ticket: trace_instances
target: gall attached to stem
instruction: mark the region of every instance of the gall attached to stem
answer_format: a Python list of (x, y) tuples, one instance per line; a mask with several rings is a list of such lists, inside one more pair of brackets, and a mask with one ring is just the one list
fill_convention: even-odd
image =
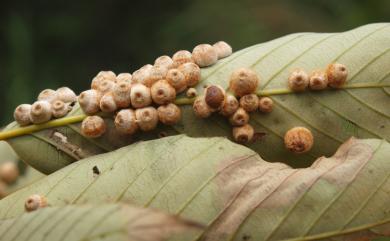
[(116, 82), (117, 84), (123, 82), (130, 84), (132, 83), (132, 75), (129, 73), (120, 73), (120, 74), (116, 76), (115, 84)]
[(89, 90), (84, 91), (79, 95), (78, 100), (79, 104), (84, 113), (88, 115), (92, 115), (100, 111), (100, 100), (102, 96), (97, 90), (91, 89)]
[(84, 136), (91, 138), (96, 138), (102, 136), (106, 131), (107, 127), (105, 122), (103, 118), (99, 116), (87, 116), (83, 121), (81, 125), (81, 131)]
[(187, 87), (187, 82), (185, 77), (183, 73), (177, 69), (170, 69), (167, 73), (166, 78), (165, 78), (172, 87), (175, 88), (176, 92), (176, 93), (180, 93), (184, 91)]
[(151, 70), (153, 66), (149, 64), (148, 64), (139, 69), (134, 72), (133, 71), (132, 78), (132, 83), (138, 83), (143, 84), (145, 85), (148, 81), (151, 71)]
[(198, 117), (202, 118), (206, 118), (210, 116), (212, 113), (212, 109), (207, 104), (205, 98), (205, 96), (198, 96), (195, 100), (193, 104), (193, 108), (194, 114)]
[(124, 109), (120, 111), (116, 114), (115, 121), (114, 121), (116, 129), (119, 133), (130, 135), (134, 134), (138, 129), (139, 128), (134, 110), (130, 109)]
[(173, 62), (173, 66), (172, 67), (176, 68), (186, 63), (194, 63), (194, 61), (192, 57), (192, 55), (189, 51), (185, 50), (180, 50), (176, 52), (172, 57)]
[(43, 123), (49, 121), (52, 117), (52, 108), (51, 104), (47, 101), (43, 100), (39, 101), (36, 101), (31, 107), (30, 115), (30, 119), (32, 123), (37, 124)]
[(171, 57), (167, 56), (168, 55), (164, 55), (159, 57), (155, 60), (154, 65), (157, 66), (162, 66), (166, 68), (166, 69), (170, 69), (173, 68), (174, 62)]
[(186, 93), (186, 96), (189, 98), (193, 98), (197, 96), (198, 94), (197, 95), (197, 90), (194, 88), (189, 88)]
[(240, 105), (245, 111), (250, 112), (256, 111), (258, 108), (259, 103), (259, 99), (256, 94), (249, 94), (241, 97), (239, 101)]
[(210, 66), (214, 64), (218, 61), (218, 54), (213, 46), (212, 46), (208, 44), (200, 44), (195, 47), (192, 52), (192, 57), (195, 63), (200, 67), (205, 67)]
[(196, 86), (199, 82), (201, 78), (201, 71), (198, 65), (197, 65), (193, 63), (184, 63), (178, 67), (178, 70), (184, 74), (186, 82), (188, 87), (192, 87)]
[(123, 81), (119, 81), (115, 86), (112, 93), (113, 98), (117, 108), (126, 108), (130, 106), (131, 102), (130, 96), (131, 94), (131, 85), (129, 82)]
[(140, 108), (148, 106), (152, 103), (151, 93), (149, 88), (142, 84), (133, 84), (131, 88), (130, 97), (132, 106), (135, 108)]
[(158, 111), (158, 115), (159, 121), (166, 125), (173, 125), (179, 122), (181, 118), (181, 109), (176, 105), (172, 103), (170, 103), (166, 105), (159, 106), (157, 110)]
[(77, 101), (77, 97), (73, 90), (67, 87), (61, 87), (56, 90), (57, 95), (57, 99), (63, 101), (65, 103), (72, 103)]
[(259, 100), (259, 104), (258, 106), (260, 111), (264, 113), (268, 113), (272, 112), (273, 108), (273, 100), (271, 98), (267, 97), (261, 97)]
[(295, 153), (304, 153), (308, 151), (312, 148), (314, 142), (314, 138), (310, 130), (304, 127), (295, 127), (286, 132), (284, 139), (285, 147), (289, 150)]
[(215, 110), (219, 109), (223, 104), (225, 99), (225, 91), (222, 87), (215, 85), (209, 85), (205, 90), (205, 98), (206, 104), (210, 107)]
[(260, 81), (259, 77), (257, 75), (253, 70), (245, 68), (241, 68), (236, 70), (231, 74), (230, 78), (229, 87), (233, 92), (236, 96), (241, 97), (245, 95), (254, 93), (256, 90)]
[(114, 96), (112, 92), (107, 92), (109, 93), (104, 94), (100, 100), (100, 104), (99, 105), (102, 112), (113, 112), (117, 110), (118, 108), (118, 107), (114, 98)]
[(110, 71), (100, 71), (93, 79), (91, 83), (91, 88), (97, 90), (98, 88), (104, 80), (106, 80), (110, 81), (115, 82), (116, 78), (116, 76), (114, 72)]
[(291, 90), (299, 92), (299, 91), (303, 91), (308, 87), (309, 83), (309, 77), (307, 73), (302, 69), (295, 69), (290, 75), (288, 79), (288, 85)]
[(239, 107), (239, 102), (235, 96), (230, 94), (229, 93), (226, 97), (221, 109), (221, 112), (220, 112), (223, 116), (228, 117), (232, 115), (236, 112)]
[(139, 127), (142, 131), (150, 131), (156, 128), (156, 127), (158, 123), (158, 115), (157, 110), (153, 107), (146, 107), (144, 108), (136, 109), (135, 112), (136, 119)]
[(317, 70), (312, 72), (309, 79), (309, 85), (310, 89), (315, 90), (321, 90), (325, 89), (328, 85), (328, 78), (326, 72), (321, 70)]
[(70, 112), (72, 108), (70, 104), (71, 103), (64, 103), (64, 102), (60, 100), (56, 100), (52, 105), (52, 113), (53, 117), (57, 118), (61, 118), (65, 116)]
[(248, 123), (249, 121), (250, 116), (249, 115), (242, 107), (239, 107), (235, 113), (231, 116), (230, 116), (229, 120), (231, 124), (231, 125), (236, 126), (242, 126)]
[(348, 75), (348, 72), (346, 66), (342, 64), (338, 63), (333, 63), (328, 66), (326, 71), (328, 78), (328, 85), (333, 88), (340, 88), (346, 83)]
[(46, 101), (50, 103), (53, 103), (56, 99), (57, 101), (57, 92), (54, 90), (50, 89), (46, 89), (42, 91), (41, 91), (39, 95), (38, 96), (37, 100), (40, 101)]
[(233, 131), (232, 129), (234, 140), (239, 143), (246, 143), (250, 142), (253, 138), (254, 134), (254, 128), (249, 124), (245, 124), (245, 125), (237, 127), (233, 127)]
[(31, 122), (30, 118), (31, 106), (30, 104), (21, 104), (15, 109), (14, 114), (14, 118), (17, 123), (22, 126), (29, 125)]
[(155, 103), (159, 105), (162, 105), (170, 103), (174, 101), (176, 97), (176, 92), (174, 88), (165, 80), (158, 80), (151, 88), (151, 95), (154, 102)]
[(213, 46), (218, 55), (218, 59), (221, 59), (227, 57), (231, 55), (233, 51), (232, 52), (232, 47), (230, 45), (223, 41), (216, 42)]

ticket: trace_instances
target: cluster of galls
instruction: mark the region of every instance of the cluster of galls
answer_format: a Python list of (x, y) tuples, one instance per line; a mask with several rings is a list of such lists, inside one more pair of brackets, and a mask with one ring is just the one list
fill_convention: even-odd
[(229, 89), (228, 93), (220, 86), (215, 85), (207, 86), (204, 91), (203, 95), (197, 97), (194, 102), (193, 107), (196, 116), (203, 118), (207, 118), (213, 113), (217, 112), (228, 118), (230, 123), (233, 127), (233, 136), (235, 140), (240, 143), (245, 143), (251, 141), (254, 135), (254, 128), (248, 123), (250, 118), (249, 113), (259, 110), (260, 112), (267, 113), (271, 112), (273, 108), (273, 102), (271, 98), (267, 97), (263, 97), (259, 98), (255, 92), (259, 84), (260, 80), (257, 74), (250, 69), (245, 68), (241, 68), (234, 71), (230, 76)]
[(308, 87), (312, 90), (322, 90), (328, 87), (335, 88), (341, 88), (345, 84), (347, 80), (348, 72), (346, 66), (342, 64), (338, 63), (332, 63), (324, 70), (317, 70), (313, 71), (310, 75), (306, 73), (303, 69), (297, 69), (293, 71), (290, 75), (288, 79), (288, 85), (291, 90), (299, 92), (306, 90)]
[(175, 125), (181, 118), (181, 109), (174, 103), (177, 94), (181, 93), (187, 90), (186, 95), (193, 98), (197, 95), (195, 87), (201, 79), (201, 72), (200, 67), (205, 67), (213, 65), (220, 59), (231, 55), (232, 49), (227, 43), (220, 41), (212, 46), (208, 44), (202, 44), (195, 47), (192, 52), (181, 50), (177, 52), (171, 57), (165, 55), (157, 58), (153, 65), (148, 64), (132, 73), (122, 73), (117, 75), (111, 71), (100, 71), (92, 81), (91, 89), (81, 93), (78, 99), (81, 108), (88, 116), (82, 123), (81, 131), (86, 137), (97, 138), (106, 132), (106, 125), (103, 118), (95, 114), (101, 111), (104, 112), (115, 113), (115, 127), (119, 133), (133, 135), (137, 130), (148, 131), (155, 129), (158, 123), (160, 122), (166, 125)]
[(31, 124), (40, 124), (48, 121), (54, 118), (59, 118), (63, 117), (71, 110), (74, 103), (77, 99), (76, 95), (70, 88), (66, 87), (62, 87), (56, 90), (48, 89), (43, 90), (38, 96), (37, 101), (32, 104), (22, 104), (17, 107), (14, 112), (14, 118), (16, 122), (23, 126)]
[(19, 175), (19, 169), (16, 163), (11, 161), (8, 161), (1, 164), (0, 165), (0, 199), (6, 196), (7, 194), (7, 189), (8, 185), (13, 184), (18, 179)]

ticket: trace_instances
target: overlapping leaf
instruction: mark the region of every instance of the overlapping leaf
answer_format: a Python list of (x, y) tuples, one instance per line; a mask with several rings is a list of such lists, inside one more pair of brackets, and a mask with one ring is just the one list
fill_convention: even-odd
[(37, 193), (46, 196), (51, 206), (65, 206), (69, 204), (97, 203), (129, 201), (138, 205), (156, 208), (208, 225), (208, 229), (195, 233), (198, 240), (261, 240), (337, 238), (341, 235), (345, 238), (355, 238), (359, 236), (390, 235), (390, 208), (389, 203), (390, 181), (390, 163), (388, 159), (390, 144), (383, 140), (372, 139), (364, 140), (351, 139), (340, 147), (333, 157), (328, 158), (320, 157), (311, 167), (303, 169), (293, 169), (283, 163), (269, 163), (263, 160), (252, 150), (222, 138), (191, 138), (181, 135), (150, 141), (137, 143), (106, 154), (99, 155), (74, 163), (20, 191), (0, 201), (0, 218), (11, 218), (23, 213), (23, 203), (30, 194)]
[(199, 230), (203, 228), (201, 225), (159, 212), (155, 210), (139, 208), (127, 205), (115, 204), (107, 204), (105, 205), (95, 205), (67, 206), (63, 208), (53, 207), (45, 208), (31, 213), (27, 213), (15, 218), (0, 221), (0, 239), (4, 241), (18, 240), (19, 241), (36, 240), (65, 241), (63, 240), (82, 241), (100, 240), (111, 241), (138, 241), (191, 240), (194, 230)]
[[(251, 123), (257, 131), (266, 133), (266, 137), (259, 141), (248, 146), (270, 161), (284, 161), (295, 167), (308, 166), (316, 157), (333, 153), (339, 145), (352, 136), (363, 138), (379, 138), (390, 139), (390, 88), (377, 88), (336, 90), (272, 96), (276, 106), (271, 114), (252, 114)], [(250, 67), (261, 76), (260, 90), (272, 90), (286, 87), (286, 80), (290, 70), (300, 67), (310, 71), (326, 67), (330, 63), (336, 61), (343, 63), (349, 68), (349, 84), (364, 83), (390, 83), (390, 24), (385, 23), (367, 25), (344, 33), (302, 33), (289, 35), (272, 41), (250, 47), (237, 52), (213, 66), (202, 70), (202, 82), (197, 88), (201, 92), (204, 84), (219, 84), (227, 89), (229, 76), (234, 69), (241, 67)], [(24, 160), (45, 173), (50, 173), (76, 160), (96, 154), (112, 150), (132, 142), (131, 138), (118, 136), (113, 128), (107, 135), (95, 140), (86, 139), (80, 135), (79, 125), (70, 125), (64, 127), (47, 130), (10, 140), (11, 144)], [(174, 127), (163, 127), (149, 134), (135, 137), (142, 140), (156, 138), (161, 131), (171, 134), (184, 133), (195, 137), (231, 136), (231, 128), (225, 119), (217, 116), (203, 121), (195, 117), (190, 106), (184, 106), (183, 111), (183, 121)], [(312, 130), (316, 141), (313, 149), (304, 155), (292, 156), (284, 149), (282, 137), (287, 130), (295, 126), (306, 126)], [(81, 114), (77, 106), (71, 115)], [(8, 129), (16, 128), (16, 124), (11, 124)]]

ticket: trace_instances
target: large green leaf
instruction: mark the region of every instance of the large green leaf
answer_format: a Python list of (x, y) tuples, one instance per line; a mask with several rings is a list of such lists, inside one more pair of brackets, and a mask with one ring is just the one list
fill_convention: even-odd
[(351, 139), (341, 146), (333, 157), (317, 159), (311, 167), (303, 169), (293, 169), (283, 163), (270, 163), (263, 160), (252, 150), (231, 142), (224, 138), (191, 138), (181, 135), (152, 141), (142, 142), (108, 153), (88, 158), (72, 164), (23, 189), (0, 201), (0, 219), (15, 217), (23, 213), (23, 203), (30, 194), (37, 193), (46, 196), (51, 206), (65, 206), (69, 204), (97, 203), (127, 201), (140, 205), (156, 208), (208, 225), (205, 232), (199, 231), (196, 236), (202, 240), (249, 240), (276, 240), (290, 238), (328, 238), (347, 234), (351, 237), (384, 234), (390, 235), (390, 208), (389, 203), (390, 181), (389, 143), (383, 140), (371, 139), (363, 140)]
[(198, 230), (203, 228), (198, 224), (181, 219), (177, 217), (168, 215), (155, 210), (134, 207), (128, 205), (113, 204), (109, 205), (95, 205), (67, 206), (63, 208), (55, 207), (46, 208), (33, 212), (24, 214), (16, 218), (3, 220), (0, 221), (0, 239), (3, 241), (18, 241), (37, 240), (42, 241), (46, 240), (55, 241), (90, 241), (94, 240), (115, 241), (138, 241), (191, 240), (194, 234), (193, 230)]
[[(257, 131), (267, 133), (262, 140), (248, 146), (270, 161), (284, 161), (288, 164), (297, 167), (308, 166), (316, 157), (333, 153), (339, 145), (352, 136), (363, 138), (379, 138), (390, 139), (390, 88), (368, 88), (322, 91), (272, 96), (276, 106), (271, 114), (252, 114), (251, 123)], [(320, 68), (324, 68), (330, 63), (336, 61), (343, 63), (349, 68), (349, 84), (368, 83), (390, 83), (390, 23), (367, 25), (344, 33), (301, 33), (289, 35), (275, 40), (250, 47), (237, 52), (209, 68), (202, 69), (202, 82), (197, 88), (201, 92), (204, 84), (219, 84), (227, 89), (229, 76), (234, 69), (241, 67), (250, 67), (261, 76), (260, 90), (268, 90), (286, 88), (286, 80), (291, 69), (299, 67), (309, 71)], [(112, 150), (132, 142), (130, 137), (120, 137), (112, 128), (108, 134), (98, 139), (92, 140), (84, 138), (80, 135), (80, 124), (67, 126), (43, 131), (10, 140), (12, 146), (24, 160), (43, 172), (50, 173), (76, 160), (96, 154)], [(183, 121), (172, 128), (166, 126), (146, 135), (137, 135), (133, 138), (141, 140), (156, 138), (161, 131), (171, 134), (184, 133), (193, 137), (218, 136), (231, 136), (231, 128), (226, 120), (218, 116), (203, 120), (195, 117), (190, 106), (183, 106)], [(295, 156), (287, 152), (283, 145), (283, 135), (290, 128), (295, 126), (305, 126), (311, 129), (315, 137), (315, 145), (311, 151), (303, 155)], [(70, 115), (82, 114), (77, 106)], [(7, 129), (18, 128), (14, 122)], [(66, 137), (66, 142), (58, 137), (62, 135)]]

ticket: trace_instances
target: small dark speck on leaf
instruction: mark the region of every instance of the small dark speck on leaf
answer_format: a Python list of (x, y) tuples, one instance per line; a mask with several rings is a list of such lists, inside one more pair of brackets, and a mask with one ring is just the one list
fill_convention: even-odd
[(99, 175), (100, 173), (100, 171), (97, 166), (95, 166), (91, 169), (93, 170), (93, 174), (95, 175)]
[(252, 139), (252, 142), (261, 141), (266, 135), (266, 133), (262, 132), (257, 132), (255, 133), (254, 134), (254, 135)]
[(249, 235), (245, 235), (247, 234), (243, 235), (242, 240), (245, 241), (246, 241), (251, 239), (251, 236)]
[(380, 128), (383, 129), (385, 128), (385, 125), (381, 125)]
[(167, 133), (165, 132), (160, 132), (158, 135), (159, 138), (162, 138), (167, 136)]

